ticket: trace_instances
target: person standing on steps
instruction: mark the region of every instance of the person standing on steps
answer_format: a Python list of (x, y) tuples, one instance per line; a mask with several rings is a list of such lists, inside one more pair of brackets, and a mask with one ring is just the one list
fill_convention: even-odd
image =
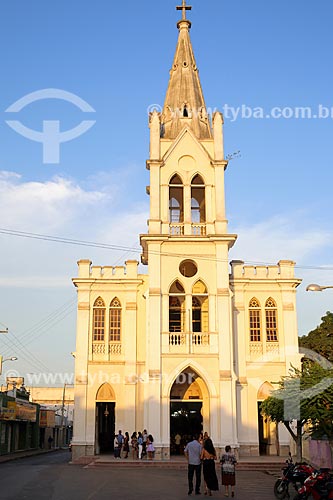
[(154, 440), (152, 435), (150, 433), (147, 438), (147, 447), (148, 459), (151, 460), (152, 460), (154, 455), (155, 449), (153, 443)]
[(147, 456), (147, 452), (146, 447), (147, 449), (147, 443), (148, 433), (146, 429), (144, 429), (142, 433), (143, 442), (142, 457), (145, 456)]
[(117, 449), (118, 447), (117, 453), (117, 457), (120, 458), (121, 458), (121, 452), (123, 445), (124, 440), (124, 436), (122, 435), (122, 431), (120, 430), (118, 431), (117, 440)]
[(131, 436), (131, 442), (132, 454), (133, 460), (137, 458), (138, 456), (138, 452), (137, 435), (136, 433), (135, 430)]
[(201, 476), (201, 455), (202, 447), (199, 441), (201, 435), (196, 434), (191, 442), (187, 443), (185, 448), (184, 453), (187, 458), (188, 462), (188, 495), (191, 495), (193, 491), (193, 478), (195, 473), (196, 477), (195, 482), (195, 494), (200, 496)]
[(124, 438), (123, 450), (125, 454), (124, 458), (128, 458), (129, 448), (129, 434), (126, 430)]
[(142, 434), (139, 430), (138, 435), (137, 443), (138, 447), (138, 458), (141, 459), (142, 459), (143, 442)]

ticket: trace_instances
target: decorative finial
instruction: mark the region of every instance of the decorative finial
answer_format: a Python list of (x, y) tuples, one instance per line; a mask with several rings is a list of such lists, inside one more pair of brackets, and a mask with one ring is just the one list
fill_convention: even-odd
[(181, 10), (182, 12), (182, 20), (186, 20), (186, 11), (188, 10), (192, 10), (192, 6), (187, 6), (186, 4), (186, 0), (182, 0), (182, 6), (178, 6), (177, 5), (176, 10)]

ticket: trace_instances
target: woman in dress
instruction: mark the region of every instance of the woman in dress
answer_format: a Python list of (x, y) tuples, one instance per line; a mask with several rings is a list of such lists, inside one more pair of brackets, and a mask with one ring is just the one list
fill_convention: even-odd
[(123, 448), (123, 450), (125, 454), (124, 458), (128, 458), (129, 448), (129, 433), (127, 432), (125, 432)]
[(216, 452), (212, 440), (207, 436), (203, 443), (203, 447), (201, 453), (201, 458), (203, 465), (203, 473), (205, 485), (205, 495), (212, 496), (212, 491), (218, 491), (218, 481), (215, 468)]
[(131, 437), (131, 442), (132, 454), (133, 460), (137, 458), (138, 456), (137, 436), (138, 435), (134, 431)]
[(153, 442), (154, 440), (151, 434), (149, 434), (147, 440), (147, 447), (148, 459), (151, 460), (153, 459), (153, 456), (155, 449), (153, 445)]
[(222, 466), (222, 483), (225, 487), (225, 496), (229, 496), (229, 486), (231, 489), (231, 496), (234, 497), (235, 475), (235, 466), (237, 462), (235, 456), (231, 451), (231, 448), (228, 444), (225, 448), (225, 453), (221, 457), (220, 462)]

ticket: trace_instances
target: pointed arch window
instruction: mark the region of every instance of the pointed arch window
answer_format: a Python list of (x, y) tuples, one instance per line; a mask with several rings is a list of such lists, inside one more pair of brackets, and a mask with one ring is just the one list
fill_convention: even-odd
[(201, 176), (197, 174), (193, 178), (191, 184), (191, 219), (192, 223), (201, 223), (205, 222), (206, 218), (205, 207), (205, 185)]
[(121, 304), (118, 298), (114, 298), (110, 303), (109, 314), (109, 342), (121, 342), (121, 317), (122, 309)]
[(169, 332), (183, 332), (185, 329), (185, 292), (183, 287), (181, 283), (177, 280), (171, 285), (169, 292)]
[(197, 281), (194, 285), (192, 289), (192, 331), (193, 333), (197, 332), (206, 333), (209, 331), (208, 322), (208, 296), (207, 289), (205, 285), (202, 281)]
[(176, 173), (171, 179), (169, 185), (169, 223), (182, 223), (184, 219), (183, 200), (183, 186), (182, 181)]
[(99, 342), (104, 341), (105, 329), (105, 304), (102, 298), (98, 297), (95, 301), (93, 307), (93, 341)]
[(261, 309), (259, 301), (255, 298), (252, 298), (249, 303), (249, 315), (250, 337), (250, 342), (261, 342)]
[(266, 333), (266, 338), (267, 342), (278, 342), (277, 314), (277, 307), (275, 302), (272, 298), (268, 298), (265, 304)]

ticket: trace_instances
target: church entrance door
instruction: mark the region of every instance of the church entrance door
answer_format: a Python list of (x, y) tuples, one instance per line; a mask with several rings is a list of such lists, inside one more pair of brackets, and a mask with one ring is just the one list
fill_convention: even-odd
[[(208, 399), (203, 396), (207, 395), (207, 389), (203, 381), (198, 374), (189, 367), (179, 374), (172, 386), (170, 394), (170, 455), (183, 454), (184, 447), (191, 439), (194, 434), (200, 433), (203, 429), (204, 401)], [(207, 426), (208, 422), (206, 418), (205, 425)]]
[(115, 402), (96, 402), (96, 435), (98, 447), (96, 452), (103, 453), (109, 453), (113, 451), (114, 447), (115, 423)]
[(258, 410), (258, 427), (259, 449), (259, 454), (262, 455), (267, 455), (269, 439), (269, 424), (267, 423), (267, 419), (265, 419), (261, 413), (261, 402), (257, 402)]
[[(203, 428), (203, 418), (201, 413), (202, 407), (202, 402), (196, 401), (170, 401), (170, 429), (171, 439), (170, 454), (182, 454), (184, 447), (191, 439), (193, 435), (201, 432)], [(177, 439), (174, 438), (178, 434), (181, 438), (181, 442), (179, 446), (177, 443)]]

